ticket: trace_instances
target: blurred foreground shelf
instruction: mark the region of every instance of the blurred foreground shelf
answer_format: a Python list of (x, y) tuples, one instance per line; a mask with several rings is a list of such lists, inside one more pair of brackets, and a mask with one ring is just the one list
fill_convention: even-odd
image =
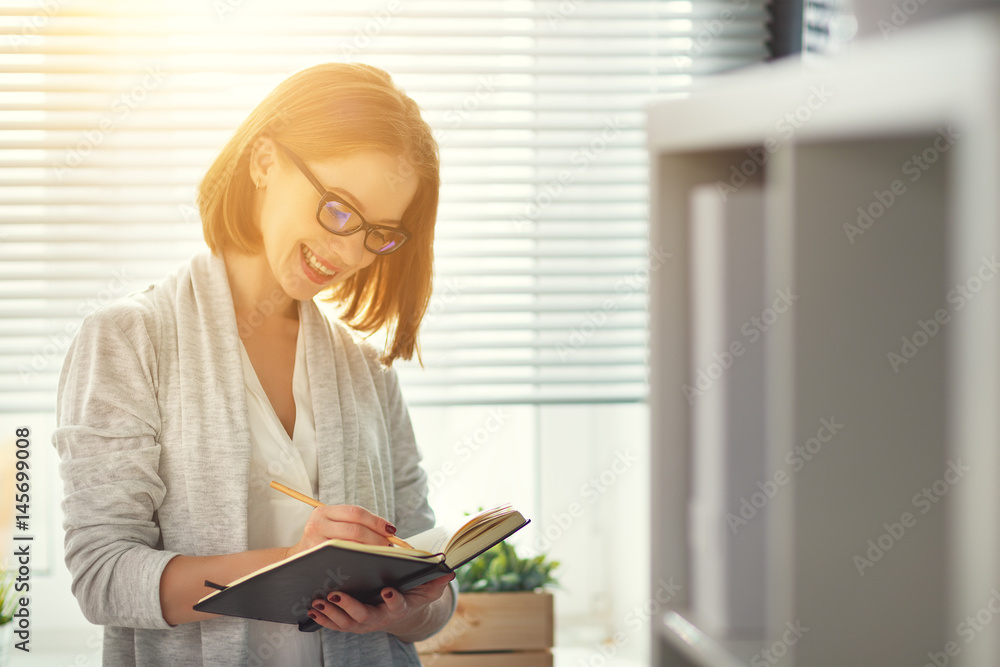
[[(989, 607), (1000, 573), (1000, 295), (1000, 17), (991, 11), (922, 25), (869, 40), (818, 69), (788, 62), (744, 70), (684, 99), (651, 105), (648, 120), (651, 179), (651, 243), (674, 257), (651, 276), (652, 582), (679, 581), (669, 614), (653, 629), (653, 664), (683, 667), (716, 666), (878, 667), (946, 661), (949, 667), (1000, 665), (1000, 632), (961, 625)], [(713, 213), (702, 205), (714, 190), (721, 204), (713, 242), (727, 254), (713, 266), (694, 262), (692, 220)], [(753, 190), (760, 194), (760, 243), (739, 245), (730, 238), (730, 203)], [(740, 291), (737, 276), (760, 274), (760, 290)], [(761, 454), (743, 466), (731, 458), (759, 445)]]
[(661, 641), (669, 645), (691, 665), (703, 665), (707, 667), (745, 667), (753, 655), (758, 654), (764, 647), (764, 642), (755, 640), (735, 641), (721, 641), (701, 630), (696, 623), (692, 622), (676, 611), (666, 613), (658, 630)]

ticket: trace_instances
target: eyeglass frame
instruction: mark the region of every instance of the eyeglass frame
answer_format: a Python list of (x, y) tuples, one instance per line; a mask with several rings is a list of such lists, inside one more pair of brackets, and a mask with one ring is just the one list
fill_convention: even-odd
[[(396, 251), (412, 238), (411, 233), (400, 224), (399, 226), (380, 225), (369, 223), (359, 211), (349, 203), (344, 201), (344, 197), (326, 189), (308, 168), (302, 159), (287, 147), (280, 143), (275, 142), (288, 156), (295, 165), (306, 177), (321, 196), (316, 213), (317, 222), (326, 230), (338, 236), (349, 236), (363, 230), (365, 231), (365, 237), (363, 242), (365, 249), (377, 255), (387, 255)], [(357, 228), (347, 232), (332, 230), (323, 223), (321, 216), (324, 206), (332, 200), (350, 210), (352, 214), (357, 216), (361, 223)], [(382, 252), (373, 250), (367, 245), (370, 235), (373, 230), (389, 230), (403, 235), (403, 239), (390, 250)]]

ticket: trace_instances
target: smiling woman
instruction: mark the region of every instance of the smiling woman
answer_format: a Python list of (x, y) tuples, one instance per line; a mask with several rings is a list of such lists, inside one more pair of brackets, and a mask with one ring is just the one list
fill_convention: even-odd
[[(80, 606), (90, 622), (104, 625), (104, 664), (214, 664), (219, 663), (271, 665), (420, 665), (412, 642), (436, 632), (454, 611), (453, 574), (402, 592), (385, 587), (382, 605), (366, 605), (335, 589), (311, 601), (308, 614), (320, 632), (299, 632), (294, 626), (213, 616), (191, 609), (208, 591), (205, 581), (225, 583), (332, 538), (387, 546), (392, 535), (408, 536), (434, 526), (425, 475), (391, 361), (411, 357), (430, 291), (433, 234), (439, 185), (437, 147), (415, 104), (380, 70), (368, 66), (329, 64), (303, 70), (282, 83), (254, 110), (219, 154), (202, 183), (198, 198), (210, 253), (205, 251), (147, 291), (116, 301), (86, 317), (69, 350), (60, 383), (56, 443), (65, 485), (66, 559)], [(344, 304), (345, 321), (365, 331), (386, 327), (394, 331), (382, 353), (357, 341), (346, 324), (325, 318), (312, 299), (322, 293)], [(314, 510), (267, 489), (270, 479), (307, 492), (326, 504)]]
[[(371, 231), (342, 239), (326, 233), (323, 243), (305, 243), (295, 256), (309, 252), (339, 277), (322, 284), (332, 288), (330, 296), (344, 304), (343, 320), (360, 331), (371, 332), (387, 326), (395, 332), (382, 359), (386, 364), (399, 357), (409, 360), (416, 349), (416, 332), (430, 297), (433, 232), (440, 184), (437, 146), (413, 101), (394, 88), (384, 71), (362, 65), (330, 64), (309, 68), (283, 82), (250, 114), (218, 156), (200, 186), (199, 205), (207, 242), (214, 252), (236, 251), (256, 255), (273, 222), (276, 232), (289, 233), (289, 226), (306, 222), (313, 237), (321, 232), (323, 205), (318, 210), (314, 190), (320, 190), (322, 204), (329, 203), (327, 189), (334, 186), (363, 220), (395, 220), (391, 227), (406, 225), (408, 251), (375, 263), (372, 251), (351, 257), (370, 241)], [(321, 245), (337, 246), (349, 256), (325, 257)], [(277, 197), (268, 192), (269, 178), (282, 179)], [(334, 259), (342, 260), (350, 266), (338, 266)], [(291, 282), (294, 273), (281, 277)], [(299, 217), (289, 220), (292, 210)]]

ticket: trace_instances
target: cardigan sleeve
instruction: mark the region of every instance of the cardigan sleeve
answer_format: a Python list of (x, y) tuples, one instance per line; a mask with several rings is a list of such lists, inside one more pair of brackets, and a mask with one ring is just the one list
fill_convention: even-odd
[(142, 317), (124, 307), (113, 307), (93, 313), (84, 320), (66, 356), (57, 393), (57, 427), (52, 438), (61, 460), (59, 468), (64, 488), (65, 561), (72, 576), (72, 589), (86, 618), (94, 624), (141, 628), (166, 629), (171, 627), (162, 617), (159, 594), (160, 574), (175, 553), (156, 549), (161, 535), (154, 515), (165, 497), (165, 486), (159, 475), (160, 447), (156, 440), (160, 425), (156, 396), (156, 354)]

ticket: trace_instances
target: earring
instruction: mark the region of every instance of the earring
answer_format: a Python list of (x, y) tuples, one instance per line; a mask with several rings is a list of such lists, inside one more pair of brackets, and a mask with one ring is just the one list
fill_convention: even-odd
[(255, 183), (255, 189), (258, 190), (260, 189), (259, 182), (259, 178)]

